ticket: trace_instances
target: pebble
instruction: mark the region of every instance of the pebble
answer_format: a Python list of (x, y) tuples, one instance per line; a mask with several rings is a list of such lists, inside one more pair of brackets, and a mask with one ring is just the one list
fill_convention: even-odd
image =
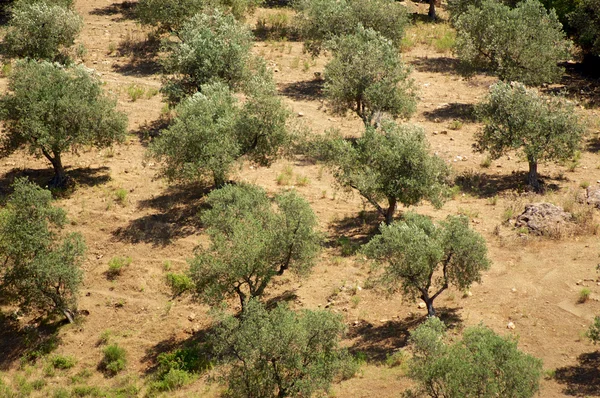
[(511, 292), (516, 293), (517, 291), (517, 289), (513, 287), (511, 290)]
[(298, 114), (298, 117), (303, 117), (304, 115), (304, 113), (302, 112), (298, 112), (297, 116)]
[(189, 321), (192, 322), (195, 320), (196, 316), (197, 315), (193, 313), (189, 315), (188, 318)]
[(427, 306), (426, 305), (424, 302), (420, 302), (418, 305), (418, 308), (423, 309)]
[(507, 328), (512, 330), (516, 328), (515, 324), (512, 322), (508, 322), (507, 327)]

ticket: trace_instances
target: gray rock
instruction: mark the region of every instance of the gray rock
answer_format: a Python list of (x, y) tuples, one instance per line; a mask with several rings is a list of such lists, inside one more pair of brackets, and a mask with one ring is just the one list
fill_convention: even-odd
[(525, 227), (529, 229), (531, 233), (538, 235), (546, 235), (554, 233), (565, 227), (570, 227), (574, 217), (571, 213), (565, 212), (563, 208), (549, 203), (533, 203), (525, 206), (525, 211), (516, 218), (515, 226), (519, 228)]
[(597, 185), (593, 186), (589, 186), (586, 190), (586, 203), (595, 207), (596, 208), (600, 209), (600, 185)]

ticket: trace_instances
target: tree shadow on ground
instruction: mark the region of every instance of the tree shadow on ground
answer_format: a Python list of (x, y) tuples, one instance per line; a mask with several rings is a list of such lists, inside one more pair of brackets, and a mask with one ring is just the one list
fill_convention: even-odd
[(562, 86), (558, 87), (553, 87), (545, 90), (546, 93), (563, 94), (569, 98), (578, 100), (584, 103), (589, 107), (597, 108), (600, 107), (600, 61), (591, 66), (587, 63), (566, 63), (561, 66), (565, 66), (565, 73), (561, 82)]
[(439, 73), (457, 73), (459, 65), (459, 61), (457, 59), (448, 57), (418, 57), (410, 61), (410, 64), (413, 65), (416, 70), (420, 72)]
[[(104, 167), (93, 168), (89, 167), (83, 168), (75, 168), (65, 167), (66, 173), (71, 182), (66, 189), (53, 191), (54, 196), (67, 197), (75, 191), (78, 186), (82, 186), (89, 187), (104, 184), (111, 180), (108, 167)], [(16, 178), (25, 177), (42, 187), (46, 187), (54, 175), (53, 170), (48, 168), (44, 169), (25, 169), (15, 168), (0, 177), (0, 195), (9, 195), (12, 191), (11, 186)]]
[(35, 361), (39, 356), (48, 354), (56, 349), (60, 343), (60, 339), (57, 334), (59, 328), (68, 322), (64, 319), (54, 322), (47, 322), (42, 319), (40, 326), (25, 325), (24, 328), (17, 319), (0, 312), (0, 354), (0, 370), (5, 371), (9, 369), (14, 362), (18, 360)]
[(150, 122), (146, 122), (138, 127), (137, 130), (130, 132), (138, 137), (140, 142), (143, 146), (147, 147), (151, 141), (151, 140), (160, 135), (161, 131), (169, 127), (171, 123), (172, 119), (166, 116), (162, 116)]
[(127, 226), (118, 228), (113, 232), (113, 236), (116, 240), (132, 243), (151, 243), (156, 246), (164, 246), (170, 244), (172, 240), (185, 237), (193, 234), (202, 227), (197, 213), (201, 208), (204, 196), (212, 189), (198, 184), (190, 184), (170, 187), (162, 194), (151, 199), (140, 201), (137, 209), (154, 209), (160, 213), (146, 215), (131, 221)]
[(443, 106), (431, 111), (424, 112), (424, 115), (428, 120), (432, 121), (436, 119), (447, 120), (461, 120), (465, 122), (476, 122), (477, 120), (475, 113), (475, 107), (473, 104), (459, 103), (448, 103)]
[(324, 82), (321, 78), (315, 78), (317, 79), (296, 82), (287, 84), (281, 84), (279, 90), (282, 95), (295, 100), (314, 101), (322, 99), (323, 95), (322, 90), (323, 90)]
[(130, 58), (128, 62), (121, 64), (116, 64), (111, 68), (117, 73), (130, 76), (144, 77), (157, 74), (163, 70), (158, 60), (158, 56), (161, 45), (161, 37), (157, 34), (152, 32), (140, 38), (134, 35), (129, 35), (118, 44), (117, 51), (120, 56), (129, 56)]
[(581, 354), (578, 358), (578, 364), (573, 366), (568, 366), (556, 369), (554, 378), (560, 385), (565, 385), (564, 394), (572, 396), (600, 396), (600, 350), (592, 353), (587, 353)]
[[(387, 356), (396, 350), (407, 345), (410, 332), (427, 319), (427, 315), (417, 314), (413, 314), (406, 318), (401, 320), (391, 320), (386, 322), (379, 326), (375, 326), (368, 322), (362, 321), (355, 325), (351, 325), (346, 338), (354, 341), (350, 348), (350, 352), (355, 354), (360, 352), (365, 355), (368, 361), (373, 362), (384, 362)], [(458, 313), (459, 308), (438, 307), (436, 311), (440, 319), (451, 329), (462, 323), (462, 319)]]
[(291, 289), (285, 291), (278, 295), (267, 300), (265, 304), (266, 308), (270, 310), (275, 308), (278, 304), (283, 303), (294, 301), (299, 298), (296, 293), (297, 289)]
[(587, 140), (586, 150), (593, 153), (597, 153), (600, 152), (600, 134), (597, 134), (597, 135)]
[[(494, 175), (472, 171), (466, 171), (455, 178), (455, 184), (460, 188), (461, 192), (482, 198), (489, 198), (506, 191), (515, 191), (518, 193), (526, 192), (530, 189), (527, 184), (527, 172), (515, 172), (505, 175)], [(554, 179), (540, 175), (540, 182), (542, 185), (542, 191), (555, 191), (559, 190), (559, 186), (552, 182)]]
[(175, 350), (189, 348), (196, 349), (199, 351), (199, 355), (206, 355), (207, 364), (213, 361), (213, 354), (207, 344), (209, 337), (214, 331), (214, 325), (211, 324), (205, 328), (192, 332), (192, 335), (186, 339), (181, 340), (173, 336), (159, 342), (155, 345), (146, 350), (145, 354), (140, 361), (148, 366), (147, 367), (144, 372), (147, 375), (155, 373), (159, 365), (158, 358), (160, 354), (172, 352)]
[(122, 16), (118, 17), (112, 18), (112, 21), (117, 22), (121, 22), (127, 20), (132, 20), (136, 19), (136, 10), (137, 2), (127, 1), (117, 2), (111, 4), (104, 7), (96, 8), (90, 12), (91, 15), (102, 16), (115, 16), (120, 14)]
[(330, 238), (324, 245), (329, 248), (340, 247), (343, 256), (353, 255), (361, 246), (369, 242), (371, 238), (377, 234), (379, 230), (379, 224), (383, 221), (383, 217), (375, 210), (361, 210), (357, 216), (352, 216), (331, 222), (329, 226), (330, 234)]

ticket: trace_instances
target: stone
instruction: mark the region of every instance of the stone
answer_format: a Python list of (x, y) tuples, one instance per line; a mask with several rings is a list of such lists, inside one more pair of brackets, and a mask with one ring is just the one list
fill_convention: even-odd
[(572, 214), (564, 211), (562, 207), (547, 203), (535, 203), (526, 205), (523, 213), (516, 218), (515, 225), (518, 228), (527, 227), (531, 233), (538, 235), (548, 235), (572, 226), (573, 218)]
[(594, 186), (590, 186), (586, 189), (585, 198), (585, 202), (589, 205), (591, 205), (596, 208), (600, 209), (600, 185), (596, 185)]
[(196, 314), (192, 313), (188, 316), (188, 320), (191, 322), (193, 322), (196, 318)]
[(424, 302), (420, 302), (418, 305), (418, 308), (422, 309), (426, 308), (426, 304)]
[(298, 117), (303, 117), (304, 115), (304, 113), (303, 112), (299, 112), (297, 113)]
[(512, 330), (516, 328), (515, 324), (512, 322), (508, 322), (507, 327), (507, 329), (511, 329)]

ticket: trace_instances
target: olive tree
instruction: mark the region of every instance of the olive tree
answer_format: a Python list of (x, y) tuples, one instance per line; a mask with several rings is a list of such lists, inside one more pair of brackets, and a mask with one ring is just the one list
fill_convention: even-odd
[(207, 204), (212, 207), (202, 215), (202, 220), (207, 228), (211, 243), (209, 248), (199, 250), (190, 262), (190, 277), (195, 282), (195, 296), (208, 303), (215, 304), (234, 296), (238, 297), (244, 310), (249, 299), (261, 297), (272, 279), (288, 270), (298, 275), (306, 275), (312, 267), (316, 256), (320, 248), (320, 238), (315, 229), (317, 222), (315, 215), (307, 202), (293, 191), (277, 195), (272, 201), (261, 188), (251, 185), (227, 185), (221, 189), (212, 192), (207, 199)]
[(462, 71), (469, 75), (478, 70), (487, 70), (497, 75), (503, 81), (518, 81), (528, 85), (539, 85), (560, 81), (565, 69), (557, 64), (570, 57), (570, 43), (565, 37), (562, 26), (553, 10), (548, 12), (538, 0), (525, 0), (512, 9), (508, 6), (494, 0), (484, 0), (479, 8), (472, 6), (456, 20), (457, 35), (455, 51), (461, 63)]
[(537, 191), (540, 187), (537, 168), (540, 161), (561, 161), (573, 157), (581, 142), (584, 132), (584, 128), (575, 112), (572, 104), (558, 97), (540, 95), (534, 89), (528, 89), (520, 83), (505, 83), (499, 82), (492, 87), (486, 100), (478, 106), (478, 113), (485, 126), (476, 135), (476, 149), (489, 152), (492, 158), (497, 159), (508, 151), (519, 150), (529, 163), (528, 184)]
[(50, 184), (57, 187), (65, 184), (67, 178), (62, 161), (62, 154), (66, 151), (76, 151), (83, 146), (106, 147), (124, 139), (126, 133), (127, 119), (125, 114), (115, 110), (116, 101), (103, 94), (100, 82), (82, 67), (68, 68), (46, 62), (22, 61), (17, 64), (9, 80), (9, 92), (0, 98), (0, 116), (4, 123), (4, 150), (9, 152), (23, 146), (28, 147), (31, 153), (45, 156), (53, 166), (55, 175)]
[(600, 316), (596, 316), (593, 323), (588, 330), (586, 334), (589, 339), (595, 344), (597, 344), (600, 340)]
[(83, 20), (75, 11), (60, 5), (43, 2), (28, 2), (20, 1), (12, 9), (12, 17), (9, 22), (7, 32), (2, 43), (2, 48), (5, 55), (15, 58), (29, 58), (40, 60), (56, 61), (65, 59), (66, 55), (60, 52), (73, 45), (75, 39), (83, 27)]
[(61, 209), (53, 206), (51, 193), (24, 179), (17, 179), (13, 185), (14, 192), (10, 196), (6, 205), (0, 212), (0, 279), (0, 297), (5, 301), (16, 304), (23, 310), (35, 310), (43, 312), (61, 311), (72, 323), (75, 312), (77, 293), (82, 281), (82, 271), (80, 267), (84, 259), (85, 246), (82, 236), (77, 233), (66, 234), (61, 233), (66, 220), (65, 212)]
[(371, 29), (358, 28), (357, 33), (339, 38), (333, 45), (334, 54), (332, 59), (325, 68), (325, 80), (324, 93), (335, 111), (344, 114), (348, 108), (353, 110), (362, 120), (366, 126), (378, 121), (381, 113), (385, 112), (395, 117), (408, 118), (416, 111), (416, 95), (413, 83), (409, 76), (410, 70), (402, 62), (397, 50), (390, 41)]
[(197, 181), (212, 178), (216, 187), (222, 186), (236, 160), (244, 157), (260, 165), (268, 165), (277, 158), (281, 148), (287, 146), (290, 139), (286, 125), (288, 113), (275, 93), (274, 83), (256, 76), (248, 86), (252, 93), (243, 105), (239, 104), (228, 87), (223, 83), (213, 83), (202, 86), (200, 92), (185, 100), (175, 108), (176, 116), (171, 126), (155, 139), (150, 148), (151, 155), (163, 163), (162, 172), (169, 180)]
[(298, 313), (290, 310), (283, 304), (269, 311), (262, 304), (255, 300), (251, 300), (239, 318), (228, 316), (217, 325), (211, 339), (217, 353), (230, 365), (224, 378), (228, 385), (227, 396), (232, 398), (259, 397), (309, 397), (318, 392), (327, 392), (331, 383), (339, 374), (351, 372), (356, 367), (346, 350), (339, 347), (339, 342), (345, 327), (340, 316), (327, 311), (314, 311), (304, 310)]
[(429, 153), (429, 146), (422, 128), (410, 125), (399, 125), (386, 120), (379, 129), (367, 128), (363, 136), (353, 142), (332, 134), (316, 141), (316, 151), (331, 169), (337, 182), (343, 187), (356, 190), (363, 197), (385, 218), (386, 224), (391, 224), (399, 203), (407, 207), (416, 205), (424, 199), (428, 200), (436, 207), (441, 206), (447, 191), (446, 186), (449, 170), (443, 160)]
[(469, 228), (468, 218), (460, 216), (449, 216), (445, 221), (435, 224), (428, 217), (407, 212), (402, 220), (380, 227), (381, 234), (373, 238), (364, 248), (364, 253), (370, 258), (374, 259), (377, 265), (384, 265), (383, 273), (379, 281), (391, 291), (401, 290), (407, 300), (422, 299), (426, 304), (429, 316), (435, 316), (434, 300), (450, 286), (463, 290), (468, 289), (472, 283), (481, 281), (481, 273), (489, 268), (490, 262), (487, 256), (487, 249), (485, 241), (481, 235)]
[(410, 362), (408, 374), (418, 385), (417, 389), (405, 393), (409, 397), (419, 397), (423, 396), (453, 398), (475, 397), (482, 398), (507, 397), (516, 398), (532, 398), (539, 392), (539, 383), (542, 372), (542, 361), (517, 349), (517, 340), (510, 337), (501, 337), (485, 326), (476, 326), (465, 329), (460, 340), (451, 343), (447, 337), (445, 325), (438, 318), (430, 318), (411, 333), (408, 344), (414, 356)]
[(578, 2), (574, 11), (568, 15), (569, 23), (574, 32), (575, 42), (588, 54), (600, 57), (600, 2), (593, 0), (583, 0)]
[(163, 49), (168, 53), (162, 60), (165, 76), (165, 80), (162, 90), (167, 96), (170, 103), (174, 104), (180, 102), (184, 98), (200, 90), (201, 86), (210, 82), (219, 81), (226, 83), (231, 89), (240, 85), (248, 75), (248, 65), (250, 61), (250, 50), (252, 46), (252, 34), (248, 26), (238, 21), (231, 15), (225, 15), (220, 11), (216, 10), (210, 14), (197, 14), (184, 24), (178, 32), (179, 40), (170, 42)]
[(342, 0), (338, 1), (324, 0), (300, 0), (293, 3), (297, 12), (295, 20), (296, 29), (303, 40), (305, 49), (314, 56), (319, 55), (328, 40), (355, 33), (359, 25), (375, 30), (384, 37), (392, 41), (395, 47), (399, 49), (406, 27), (409, 23), (408, 14), (405, 6), (394, 1), (388, 0)]

